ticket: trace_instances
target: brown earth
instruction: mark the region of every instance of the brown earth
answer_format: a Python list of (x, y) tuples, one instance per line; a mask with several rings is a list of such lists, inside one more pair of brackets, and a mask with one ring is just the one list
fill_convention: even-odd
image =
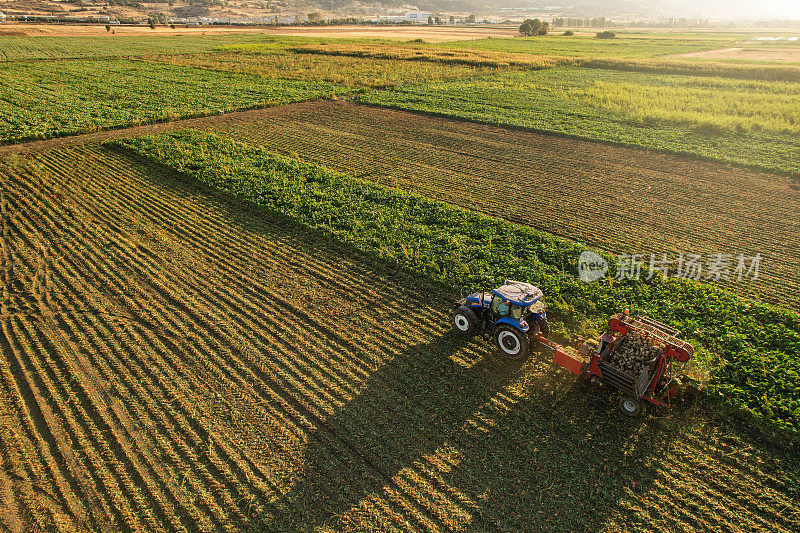
[[(614, 397), (578, 385), (564, 373), (536, 356), (521, 367), (495, 362), (482, 340), (466, 342), (454, 336), (446, 314), (452, 294), (264, 213), (209, 195), (166, 172), (93, 145), (4, 156), (2, 163), (0, 304), (0, 526), (3, 530), (202, 531), (222, 530), (341, 531), (388, 530), (451, 531), (563, 530), (792, 531), (800, 519), (797, 458), (714, 422), (699, 408), (685, 405), (632, 420), (618, 414)], [(304, 105), (289, 112), (325, 113), (337, 117), (332, 104)], [(368, 115), (374, 111), (346, 106), (339, 109)]]
[[(265, 27), (205, 26), (194, 28), (178, 27), (174, 30), (167, 26), (156, 26), (154, 30), (146, 26), (131, 26), (113, 25), (116, 35), (156, 35), (160, 34), (179, 35), (189, 35), (247, 33), (257, 33), (273, 35), (286, 35), (319, 37), (372, 38), (408, 40), (420, 38), (430, 42), (479, 39), (489, 37), (515, 37), (518, 33), (515, 28), (503, 27), (428, 27), (422, 25), (418, 27), (402, 26), (392, 27), (388, 26), (296, 27), (270, 28)], [(86, 36), (107, 35), (104, 24), (37, 24), (9, 22), (0, 24), (0, 35), (59, 36)]]

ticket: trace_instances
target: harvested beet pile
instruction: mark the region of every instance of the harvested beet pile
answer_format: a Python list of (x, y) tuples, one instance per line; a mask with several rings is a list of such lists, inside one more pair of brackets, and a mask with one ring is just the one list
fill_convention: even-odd
[(624, 336), (615, 350), (611, 364), (619, 370), (629, 375), (638, 377), (646, 365), (648, 364), (663, 352), (665, 346), (661, 341), (635, 331), (631, 331)]

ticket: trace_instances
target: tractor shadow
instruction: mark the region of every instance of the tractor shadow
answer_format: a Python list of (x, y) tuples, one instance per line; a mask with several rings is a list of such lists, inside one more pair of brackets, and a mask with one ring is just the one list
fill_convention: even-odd
[[(665, 453), (680, 424), (680, 416), (664, 417), (664, 412), (635, 419), (626, 418), (616, 409), (615, 397), (577, 383), (570, 375), (537, 356), (524, 365), (513, 365), (497, 360), (481, 340), (464, 341), (453, 330), (430, 342), (412, 346), (380, 368), (369, 378), (360, 394), (333, 414), (310, 437), (298, 479), (276, 504), (275, 512), (258, 520), (262, 526), (279, 531), (306, 531), (321, 527), (337, 530), (375, 527), (374, 517), (367, 518), (379, 499), (408, 521), (408, 529), (453, 528), (480, 530), (598, 529), (611, 513), (626, 513), (618, 507), (619, 500), (650, 488), (659, 455)], [(429, 499), (428, 489), (444, 494), (450, 503)]]

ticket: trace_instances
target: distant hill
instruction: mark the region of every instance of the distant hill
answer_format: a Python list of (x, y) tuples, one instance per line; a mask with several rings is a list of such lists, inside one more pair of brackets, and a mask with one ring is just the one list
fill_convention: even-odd
[(53, 16), (79, 16), (100, 15), (114, 18), (147, 16), (153, 13), (162, 13), (172, 17), (203, 16), (234, 19), (253, 17), (258, 18), (279, 17), (283, 23), (295, 15), (318, 11), (328, 16), (376, 17), (392, 10), (398, 11), (418, 9), (438, 13), (458, 14), (475, 13), (481, 16), (506, 16), (517, 18), (526, 14), (556, 14), (569, 17), (629, 16), (640, 17), (701, 17), (720, 19), (737, 17), (762, 19), (775, 18), (800, 18), (800, 1), (771, 0), (661, 0), (504, 0), (499, 2), (490, 0), (372, 0), (367, 1), (345, 0), (0, 0), (0, 11), (10, 15), (23, 13)]

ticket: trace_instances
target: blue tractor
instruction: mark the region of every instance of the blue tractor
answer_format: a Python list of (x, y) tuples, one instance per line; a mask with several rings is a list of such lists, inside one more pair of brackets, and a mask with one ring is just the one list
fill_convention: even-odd
[(527, 357), (530, 340), (547, 335), (549, 331), (542, 290), (528, 283), (510, 280), (505, 280), (503, 285), (489, 292), (474, 293), (455, 302), (453, 316), (455, 326), (462, 334), (471, 336), (479, 333), (487, 337), (492, 337), (501, 355), (506, 359), (513, 361), (523, 360)]

